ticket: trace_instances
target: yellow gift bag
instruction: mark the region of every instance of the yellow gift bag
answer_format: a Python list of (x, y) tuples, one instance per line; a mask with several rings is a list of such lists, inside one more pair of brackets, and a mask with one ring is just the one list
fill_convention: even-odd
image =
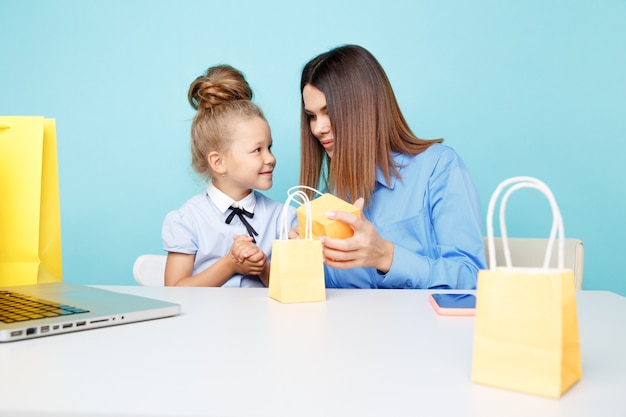
[[(326, 301), (322, 246), (318, 239), (312, 239), (311, 211), (310, 202), (306, 194), (301, 191), (290, 192), (282, 211), (280, 239), (273, 241), (270, 269), (269, 296), (283, 303), (294, 303), (322, 301)], [(300, 198), (301, 205), (306, 209), (307, 219), (305, 230), (300, 239), (287, 239), (288, 230), (287, 213), (290, 202)]]
[(60, 209), (55, 123), (54, 119), (47, 119), (35, 116), (0, 116), (0, 285), (6, 286), (62, 281)]
[[(353, 231), (348, 224), (338, 221), (329, 219), (325, 214), (330, 211), (344, 211), (360, 217), (360, 209), (357, 207), (329, 193), (323, 193), (311, 187), (303, 186), (296, 186), (289, 189), (288, 194), (297, 189), (305, 188), (310, 190), (320, 196), (310, 201), (310, 206), (312, 221), (312, 229), (313, 239), (317, 239), (320, 236), (326, 236), (334, 238), (344, 239), (353, 236)], [(299, 229), (300, 236), (304, 236), (307, 219), (306, 216), (306, 207), (302, 205), (296, 210), (298, 219)]]
[[(549, 397), (558, 398), (582, 377), (582, 368), (577, 317), (574, 271), (564, 269), (564, 229), (561, 214), (551, 191), (543, 182), (531, 177), (514, 177), (502, 182), (494, 192), (489, 203), (487, 217), (488, 248), (490, 257), (489, 269), (479, 271), (478, 280), (473, 352), (472, 380), (477, 383)], [(541, 191), (548, 199), (552, 208), (553, 223), (543, 267), (529, 268), (512, 268), (506, 232), (505, 217), (506, 203), (511, 193), (521, 188), (532, 188)], [(499, 215), (506, 267), (496, 267), (495, 250), (493, 231), (493, 215), (496, 202), (503, 190), (510, 186), (502, 198)], [(558, 234), (558, 268), (549, 268), (552, 250)]]

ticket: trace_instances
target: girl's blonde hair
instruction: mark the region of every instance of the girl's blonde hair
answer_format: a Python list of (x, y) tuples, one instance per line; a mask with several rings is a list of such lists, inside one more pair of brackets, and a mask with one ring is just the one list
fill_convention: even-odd
[(264, 114), (258, 106), (252, 102), (253, 93), (243, 74), (238, 70), (228, 65), (220, 65), (209, 68), (204, 75), (199, 76), (191, 83), (188, 93), (188, 99), (190, 104), (197, 112), (193, 120), (191, 128), (191, 142), (192, 166), (195, 171), (209, 179), (213, 178), (213, 174), (207, 158), (211, 151), (224, 152), (229, 149), (232, 134), (231, 127), (235, 119), (258, 117), (266, 121)]

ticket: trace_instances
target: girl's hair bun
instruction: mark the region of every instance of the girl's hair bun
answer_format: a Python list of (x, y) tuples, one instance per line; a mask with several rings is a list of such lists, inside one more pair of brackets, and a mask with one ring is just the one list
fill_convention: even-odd
[(199, 76), (191, 85), (189, 89), (188, 96), (189, 102), (194, 109), (200, 111), (207, 110), (212, 112), (216, 107), (227, 102), (238, 100), (251, 100), (253, 95), (251, 88), (242, 73), (238, 70), (228, 65), (219, 65), (208, 69), (205, 75)]

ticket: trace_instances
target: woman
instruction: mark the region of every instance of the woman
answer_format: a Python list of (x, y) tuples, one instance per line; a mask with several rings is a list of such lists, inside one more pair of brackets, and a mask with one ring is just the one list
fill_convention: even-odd
[(329, 213), (329, 217), (349, 224), (354, 231), (354, 236), (345, 240), (322, 237), (326, 268), (326, 286), (331, 287), (381, 288), (475, 288), (478, 270), (485, 267), (485, 256), (482, 235), (479, 196), (464, 164), (455, 151), (441, 143), (443, 139), (421, 140), (413, 134), (402, 115), (385, 72), (374, 56), (360, 46), (346, 45), (319, 55), (305, 65), (301, 81), (302, 107), (300, 183), (311, 187), (321, 187), (362, 208), (363, 218), (343, 212)]

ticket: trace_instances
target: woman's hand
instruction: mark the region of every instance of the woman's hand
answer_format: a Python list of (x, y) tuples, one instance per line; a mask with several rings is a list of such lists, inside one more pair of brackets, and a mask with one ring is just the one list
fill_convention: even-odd
[(292, 228), (288, 233), (288, 239), (299, 239), (299, 228), (297, 224), (296, 226), (292, 227)]
[[(383, 273), (387, 273), (392, 266), (394, 247), (393, 243), (385, 240), (379, 235), (373, 224), (365, 219), (343, 211), (326, 213), (330, 219), (341, 221), (349, 225), (355, 233), (352, 237), (345, 239), (338, 239), (327, 237), (320, 237), (323, 246), (324, 262), (330, 267), (340, 269), (360, 267), (372, 267)], [(362, 210), (364, 199), (360, 198), (353, 204)]]

